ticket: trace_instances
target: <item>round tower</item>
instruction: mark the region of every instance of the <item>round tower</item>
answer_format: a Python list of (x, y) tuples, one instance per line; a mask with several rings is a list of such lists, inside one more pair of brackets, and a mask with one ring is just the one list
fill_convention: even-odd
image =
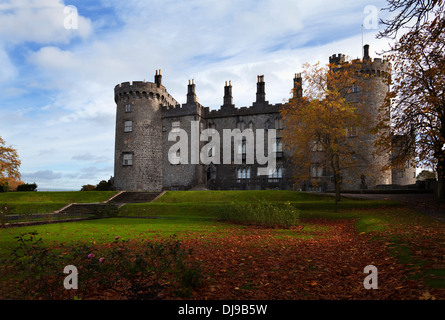
[[(387, 111), (380, 109), (384, 103), (386, 95), (389, 90), (388, 80), (391, 75), (391, 63), (378, 58), (372, 59), (369, 55), (369, 45), (365, 45), (363, 59), (352, 60), (352, 66), (359, 66), (358, 75), (361, 78), (356, 82), (360, 85), (354, 85), (350, 92), (346, 98), (348, 102), (363, 106), (360, 109), (363, 116), (366, 127), (360, 128), (351, 128), (350, 138), (355, 138), (357, 141), (357, 156), (356, 154), (357, 165), (343, 173), (343, 184), (346, 189), (362, 189), (373, 188), (379, 185), (392, 184), (392, 174), (390, 169), (382, 169), (389, 164), (390, 154), (379, 154), (375, 145), (378, 135), (369, 131), (376, 127), (381, 117)], [(330, 63), (336, 64), (340, 67), (351, 65), (345, 61), (345, 56), (341, 54), (334, 55), (329, 58)], [(390, 130), (388, 118), (388, 126), (386, 130)]]
[(162, 84), (162, 77), (159, 69), (156, 73), (154, 83), (138, 81), (117, 84), (114, 90), (117, 108), (116, 115), (115, 155), (114, 178), (116, 190), (160, 192), (163, 187), (162, 157), (162, 126), (161, 115), (163, 106), (173, 106), (178, 103), (168, 94), (166, 89)]
[[(366, 75), (365, 80), (366, 88), (359, 88), (357, 94), (364, 103), (365, 107), (366, 118), (368, 121), (368, 128), (375, 128), (383, 116), (389, 115), (389, 110), (382, 109), (386, 96), (389, 91), (389, 79), (391, 76), (391, 64), (388, 62), (379, 58), (371, 59), (369, 55), (369, 45), (365, 45), (364, 50), (364, 56), (362, 62), (362, 68), (361, 72)], [(382, 154), (378, 153), (375, 144), (379, 134), (374, 134), (367, 132), (362, 135), (361, 139), (366, 147), (363, 151), (363, 156), (367, 163), (371, 164), (367, 172), (361, 172), (360, 175), (365, 181), (361, 180), (361, 184), (365, 182), (370, 187), (392, 184), (392, 173), (391, 169), (387, 168), (390, 160), (390, 154), (386, 153)], [(390, 130), (390, 123), (388, 118), (387, 127), (380, 130)]]

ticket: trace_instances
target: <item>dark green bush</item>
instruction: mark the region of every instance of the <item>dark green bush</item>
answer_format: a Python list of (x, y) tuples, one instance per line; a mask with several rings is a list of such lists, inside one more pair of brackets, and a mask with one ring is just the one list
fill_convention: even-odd
[(81, 191), (94, 191), (96, 190), (96, 186), (88, 184), (83, 186), (82, 185)]
[(113, 186), (110, 179), (109, 181), (102, 180), (96, 185), (96, 189), (94, 190), (101, 191), (111, 191), (113, 190)]
[(272, 228), (288, 228), (298, 224), (299, 220), (300, 211), (288, 202), (286, 203), (280, 203), (270, 202), (262, 200), (260, 200), (253, 202), (243, 202), (233, 203), (220, 209), (218, 216), (220, 220), (246, 225), (251, 225)]
[(94, 212), (98, 218), (109, 217), (114, 217), (118, 216), (119, 212), (119, 210), (117, 206), (113, 204), (109, 203), (105, 204), (103, 204), (99, 205), (94, 208)]
[(22, 184), (17, 187), (17, 191), (19, 192), (23, 192), (36, 191), (37, 187), (37, 184), (35, 183), (30, 184), (24, 183), (26, 184)]

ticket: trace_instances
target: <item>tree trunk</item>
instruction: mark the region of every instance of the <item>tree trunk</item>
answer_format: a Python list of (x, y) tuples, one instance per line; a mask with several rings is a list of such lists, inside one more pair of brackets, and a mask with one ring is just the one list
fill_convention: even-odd
[(337, 214), (338, 210), (338, 203), (341, 199), (341, 178), (339, 164), (339, 157), (337, 153), (335, 156), (334, 154), (334, 159), (333, 163), (334, 167), (334, 173), (335, 193), (335, 211)]
[(436, 169), (438, 181), (437, 184), (436, 193), (436, 197), (438, 202), (441, 203), (445, 201), (445, 153), (440, 146), (437, 149), (440, 151), (436, 152), (436, 157), (438, 160), (437, 167)]
[(442, 170), (441, 170), (438, 168), (437, 172), (438, 176), (438, 180), (436, 190), (436, 197), (438, 202), (440, 203), (445, 202), (445, 180), (444, 176), (445, 172)]

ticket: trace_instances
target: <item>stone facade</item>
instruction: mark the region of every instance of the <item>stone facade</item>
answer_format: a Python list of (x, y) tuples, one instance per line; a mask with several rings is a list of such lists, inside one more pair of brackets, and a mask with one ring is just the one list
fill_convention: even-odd
[[(258, 76), (256, 100), (250, 107), (236, 108), (233, 102), (231, 82), (225, 84), (224, 91), (223, 104), (219, 110), (212, 110), (201, 105), (196, 94), (196, 84), (190, 80), (187, 90), (187, 102), (181, 105), (170, 95), (162, 84), (161, 70), (156, 71), (154, 83), (144, 82), (123, 83), (115, 86), (115, 101), (117, 105), (116, 122), (115, 165), (114, 181), (116, 190), (139, 191), (188, 190), (198, 186), (219, 190), (256, 190), (272, 188), (283, 189), (310, 189), (310, 184), (302, 186), (294, 185), (289, 151), (283, 149), (280, 141), (283, 127), (280, 111), (284, 104), (270, 104), (266, 99), (266, 94), (264, 76)], [(197, 150), (201, 150), (208, 142), (199, 139), (201, 133), (208, 128), (216, 130), (222, 138), (225, 129), (232, 130), (238, 128), (242, 132), (247, 129), (265, 129), (267, 139), (269, 129), (276, 129), (276, 142), (273, 148), (276, 153), (276, 170), (269, 175), (259, 175), (258, 170), (265, 167), (263, 163), (258, 163), (257, 158), (252, 164), (247, 164), (248, 157), (242, 144), (238, 148), (232, 144), (231, 161), (225, 164), (217, 163), (204, 164), (199, 161), (199, 154), (195, 154), (192, 145), (197, 146)], [(344, 176), (350, 178), (345, 187), (351, 189), (360, 189), (365, 185), (370, 188), (380, 184), (391, 184), (393, 179), (391, 170), (381, 170), (381, 166), (387, 163), (389, 155), (375, 155), (372, 145), (375, 137), (367, 135), (362, 135), (358, 138), (367, 142), (367, 148), (362, 150), (367, 160), (363, 162), (363, 167), (356, 169), (351, 173), (345, 172)], [(350, 99), (364, 99), (375, 120), (388, 88), (382, 79), (390, 75), (390, 65), (379, 59), (370, 60), (366, 46), (363, 61), (363, 70), (368, 73), (377, 75), (368, 81), (369, 90), (354, 93)], [(172, 130), (185, 130), (188, 141), (189, 151), (187, 164), (171, 164), (168, 153), (175, 141), (169, 141), (169, 135)], [(302, 96), (302, 77), (296, 74), (293, 80), (295, 99)], [(218, 155), (222, 162), (223, 155), (226, 150), (221, 138), (220, 150), (210, 150), (213, 155)], [(323, 189), (328, 189), (332, 187), (331, 177), (327, 175), (324, 179)], [(253, 151), (267, 155), (270, 147), (266, 142), (263, 150), (257, 150), (256, 143)], [(341, 55), (330, 56), (330, 62), (340, 62), (345, 57)], [(238, 151), (242, 160), (239, 164), (235, 159)], [(192, 161), (194, 155), (198, 157), (198, 161)]]

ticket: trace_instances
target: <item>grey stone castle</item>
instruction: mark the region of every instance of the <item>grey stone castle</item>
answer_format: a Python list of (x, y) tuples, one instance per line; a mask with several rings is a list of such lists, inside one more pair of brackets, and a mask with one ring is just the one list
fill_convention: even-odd
[[(155, 73), (154, 82), (136, 81), (118, 84), (114, 89), (115, 101), (117, 105), (116, 120), (114, 182), (116, 190), (138, 191), (187, 190), (197, 187), (219, 190), (301, 189), (306, 190), (324, 190), (332, 188), (332, 175), (324, 168), (311, 167), (312, 181), (319, 181), (313, 186), (311, 182), (295, 185), (293, 177), (293, 166), (290, 161), (291, 155), (283, 146), (281, 133), (284, 128), (280, 112), (284, 104), (270, 104), (266, 99), (265, 80), (264, 76), (258, 76), (256, 99), (250, 107), (237, 108), (233, 103), (231, 82), (226, 83), (224, 89), (223, 104), (219, 110), (212, 110), (201, 105), (196, 94), (196, 86), (193, 80), (188, 83), (186, 104), (181, 104), (170, 95), (162, 83), (161, 69)], [(168, 155), (170, 148), (176, 142), (168, 140), (169, 132), (183, 129), (187, 134), (189, 145), (196, 144), (200, 150), (207, 142), (200, 141), (199, 133), (210, 128), (216, 130), (222, 137), (224, 129), (238, 129), (242, 132), (247, 129), (276, 130), (276, 140), (272, 148), (276, 155), (276, 169), (268, 175), (259, 175), (258, 171), (261, 166), (256, 160), (252, 165), (246, 162), (245, 140), (238, 148), (233, 147), (232, 162), (202, 164), (191, 161), (186, 164), (172, 164)], [(362, 167), (355, 168), (353, 174), (345, 172), (344, 189), (374, 188), (379, 185), (415, 183), (415, 168), (407, 166), (398, 170), (382, 170), (382, 165), (388, 162), (391, 155), (375, 155), (374, 149), (359, 150), (367, 159)], [(363, 72), (374, 76), (367, 80), (368, 89), (365, 94), (355, 87), (348, 99), (364, 99), (376, 122), (379, 110), (388, 89), (383, 78), (390, 76), (390, 64), (378, 58), (372, 60), (369, 56), (369, 46), (365, 46), (364, 57), (361, 61)], [(302, 75), (296, 74), (293, 80), (294, 100), (302, 96)], [(329, 57), (329, 63), (341, 64), (345, 59), (345, 55), (339, 54)], [(371, 142), (376, 138), (367, 134), (360, 135), (359, 129), (356, 138)], [(225, 147), (221, 143), (220, 150), (209, 151), (222, 155)], [(236, 152), (242, 158), (241, 163), (234, 161)], [(264, 154), (270, 150), (266, 144)], [(193, 132), (194, 124), (199, 132)]]

